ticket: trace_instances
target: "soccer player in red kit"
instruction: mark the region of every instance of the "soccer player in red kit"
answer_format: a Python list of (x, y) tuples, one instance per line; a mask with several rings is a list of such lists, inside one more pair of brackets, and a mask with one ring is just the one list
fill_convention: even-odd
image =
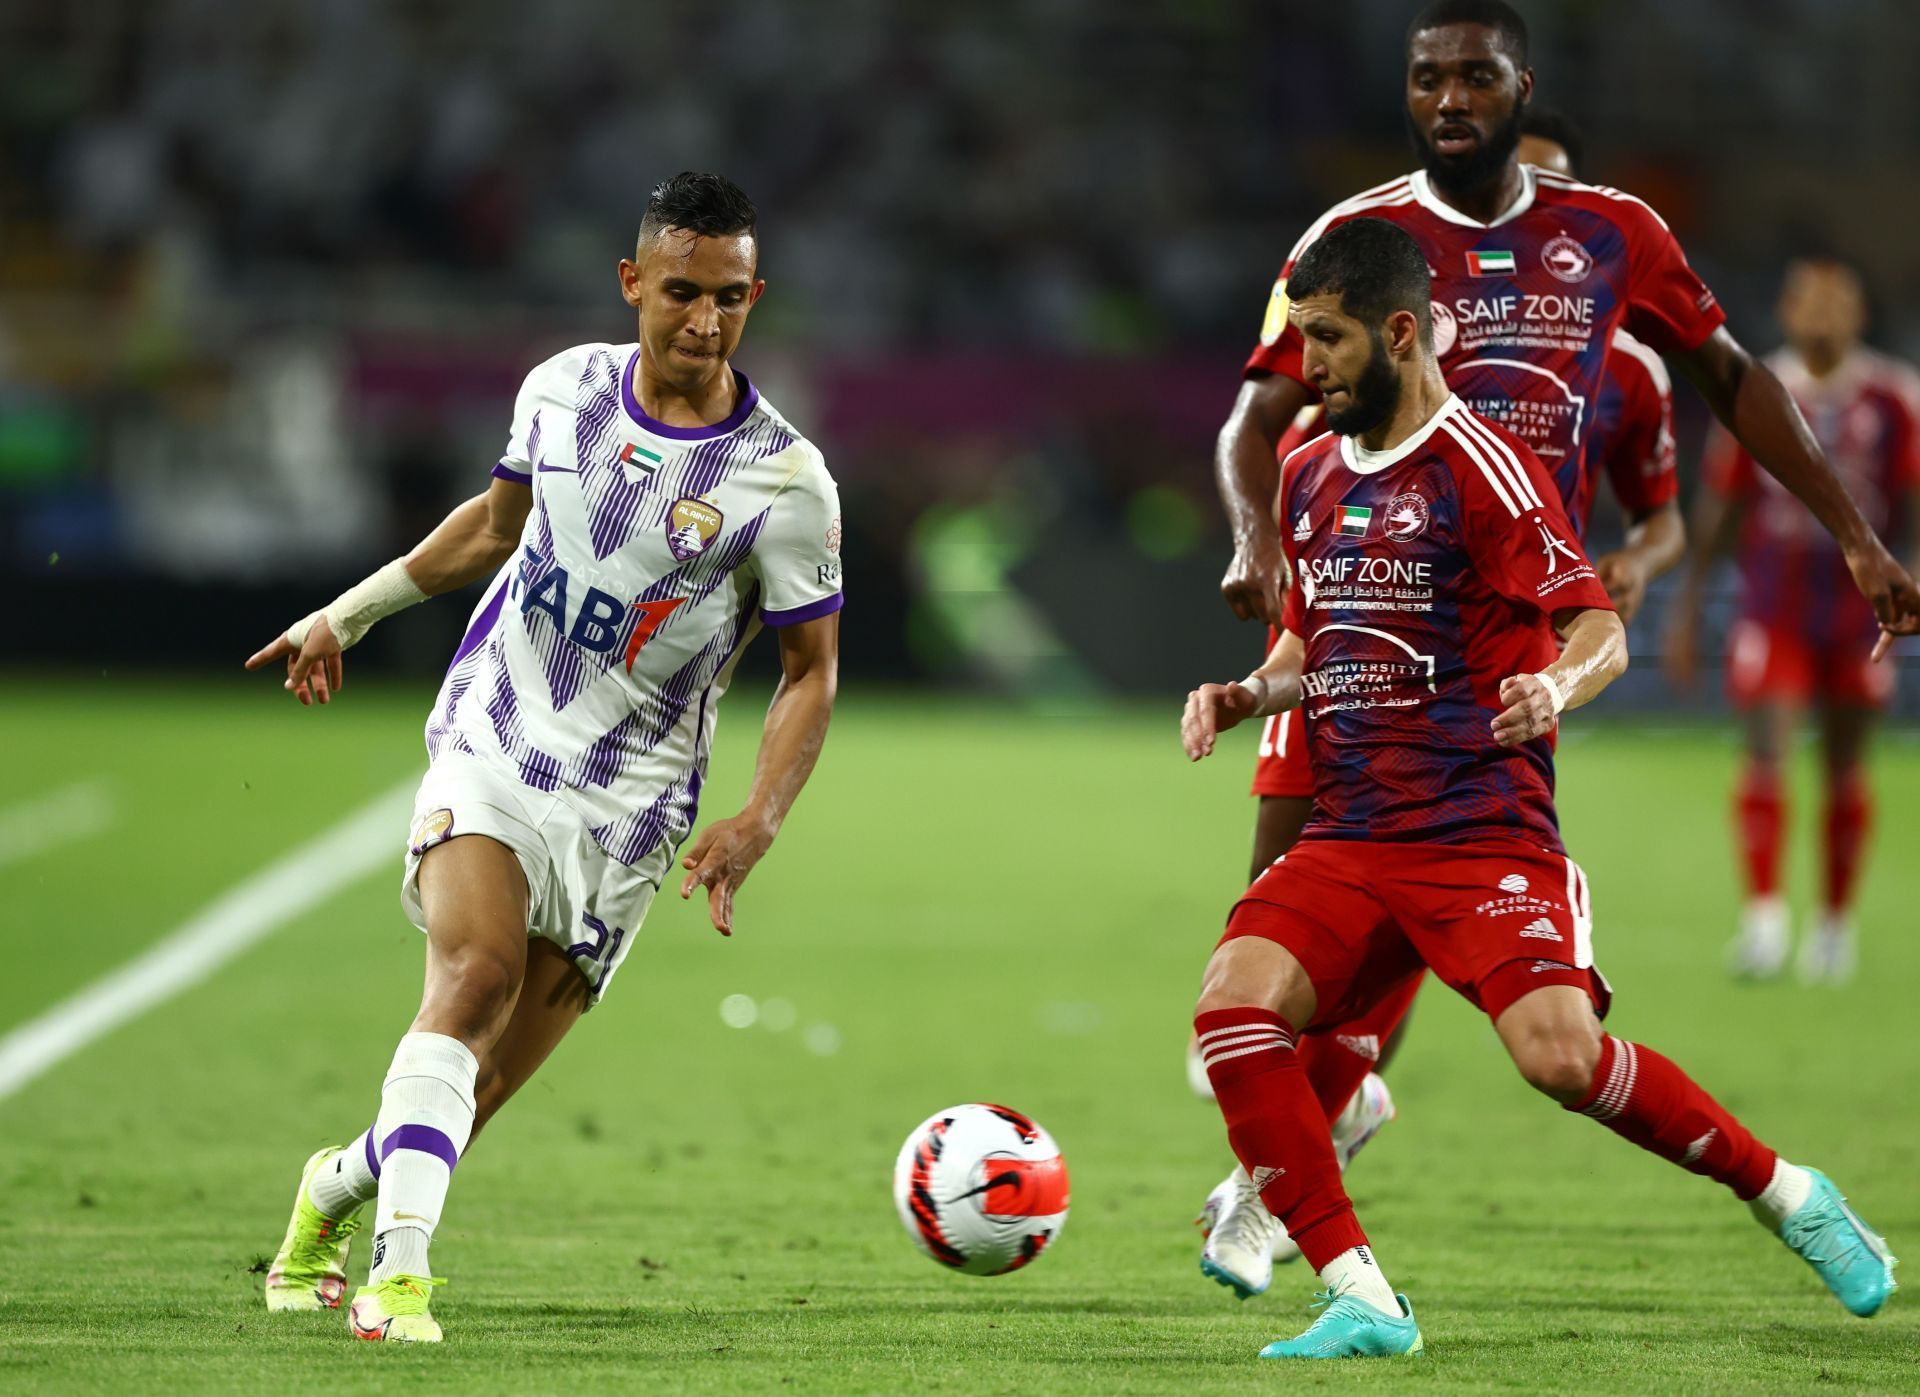
[(1892, 1259), (1822, 1174), (1783, 1161), (1666, 1057), (1603, 1031), (1610, 990), (1596, 968), (1586, 878), (1562, 848), (1553, 801), (1552, 740), (1559, 713), (1590, 701), (1627, 666), (1625, 632), (1572, 528), (1549, 471), (1520, 437), (1485, 420), (1448, 389), (1435, 354), (1426, 253), (1402, 228), (1361, 217), (1329, 230), (1296, 260), (1289, 315), (1301, 338), (1301, 374), (1324, 398), (1332, 431), (1289, 456), (1280, 487), (1291, 588), (1274, 652), (1246, 681), (1196, 688), (1182, 717), (1182, 745), (1198, 761), (1227, 727), (1303, 704), (1308, 710), (1316, 811), (1303, 836), (1237, 903), (1207, 968), (1193, 1021), (1235, 1155), (1327, 1286), (1323, 1313), (1300, 1337), (1268, 1345), (1262, 1356), (1311, 1358), (1418, 1353), (1424, 1345), (1409, 1303), (1391, 1289), (1345, 1194), (1324, 1116), (1294, 1052), (1297, 1033), (1359, 1014), (1425, 966), (1487, 1014), (1523, 1077), (1545, 1094), (1664, 1158), (1728, 1186), (1859, 1315), (1875, 1314), (1892, 1290)]
[[(1712, 562), (1738, 526), (1741, 600), (1728, 645), (1730, 690), (1735, 703), (1749, 714), (1748, 761), (1736, 790), (1735, 827), (1744, 857), (1747, 897), (1741, 932), (1729, 950), (1734, 973), (1764, 979), (1780, 972), (1792, 947), (1778, 876), (1785, 814), (1782, 762), (1801, 710), (1818, 707), (1825, 779), (1824, 880), (1819, 918), (1802, 943), (1798, 966), (1804, 981), (1839, 983), (1850, 978), (1856, 965), (1851, 906), (1872, 813), (1863, 761), (1875, 717), (1892, 693), (1894, 670), (1871, 662), (1877, 631), (1872, 613), (1846, 583), (1844, 560), (1799, 502), (1761, 471), (1738, 443), (1721, 433), (1710, 447), (1697, 504), (1697, 548), (1687, 582), (1670, 621), (1666, 650), (1669, 667), (1684, 684), (1692, 681), (1702, 588)], [(1805, 257), (1789, 265), (1777, 310), (1787, 345), (1769, 361), (1792, 394), (1864, 514), (1890, 540), (1920, 541), (1920, 381), (1911, 367), (1860, 345), (1866, 319), (1865, 293), (1854, 270), (1833, 258)]]
[[(1854, 581), (1889, 632), (1920, 632), (1920, 595), (1833, 474), (1780, 382), (1730, 336), (1713, 295), (1693, 272), (1667, 226), (1637, 198), (1522, 163), (1516, 153), (1533, 88), (1525, 22), (1504, 0), (1438, 0), (1415, 18), (1407, 34), (1407, 117), (1422, 168), (1338, 204), (1306, 230), (1275, 282), (1263, 330), (1216, 451), (1216, 476), (1236, 546), (1221, 592), (1241, 617), (1277, 621), (1285, 584), (1280, 538), (1298, 521), (1275, 517), (1276, 442), (1315, 396), (1302, 371), (1302, 341), (1287, 314), (1292, 263), (1324, 232), (1361, 215), (1391, 220), (1415, 237), (1433, 277), (1434, 348), (1446, 380), (1468, 405), (1519, 435), (1547, 465), (1568, 516), (1585, 521), (1593, 471), (1594, 421), (1617, 331), (1624, 328), (1653, 353), (1675, 361), (1760, 464), (1806, 502), (1840, 544)], [(1361, 1058), (1385, 1039), (1376, 1026), (1330, 1028), (1313, 1077), (1334, 1116), (1370, 1065)], [(1297, 837), (1308, 803), (1293, 793), (1262, 796), (1255, 837), (1255, 866), (1264, 867)], [(1629, 605), (1656, 569), (1646, 536), (1606, 560), (1606, 580)], [(1208, 1217), (1229, 1218), (1236, 1205), (1258, 1223), (1245, 1181), (1231, 1197), (1209, 1199)], [(1231, 1226), (1207, 1243), (1216, 1252), (1243, 1231)], [(1401, 1013), (1388, 1004), (1375, 1017), (1396, 1021)]]

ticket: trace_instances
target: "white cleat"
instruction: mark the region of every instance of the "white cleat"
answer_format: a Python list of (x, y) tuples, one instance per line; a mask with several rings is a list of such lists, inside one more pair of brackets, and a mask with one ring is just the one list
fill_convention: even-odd
[(1203, 1274), (1229, 1288), (1243, 1301), (1265, 1291), (1271, 1282), (1275, 1243), (1286, 1236), (1279, 1220), (1269, 1212), (1244, 1169), (1238, 1166), (1209, 1196), (1198, 1221), (1206, 1237), (1200, 1264)]
[(1344, 1173), (1360, 1150), (1375, 1136), (1382, 1126), (1396, 1117), (1397, 1112), (1387, 1084), (1377, 1073), (1369, 1072), (1352, 1098), (1331, 1126), (1331, 1135), (1340, 1169)]
[(1803, 941), (1796, 965), (1797, 975), (1803, 984), (1843, 985), (1853, 978), (1858, 965), (1854, 932), (1850, 919), (1831, 913), (1822, 916), (1816, 927)]
[(1751, 900), (1744, 909), (1741, 933), (1728, 945), (1728, 971), (1736, 978), (1762, 980), (1774, 978), (1784, 969), (1792, 947), (1787, 906), (1777, 895)]

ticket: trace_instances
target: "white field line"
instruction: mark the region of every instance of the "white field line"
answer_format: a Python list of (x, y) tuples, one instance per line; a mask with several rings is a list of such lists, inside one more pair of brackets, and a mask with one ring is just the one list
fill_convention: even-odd
[(97, 834), (113, 824), (117, 813), (110, 789), (104, 781), (94, 780), (76, 783), (0, 810), (0, 869), (56, 847)]
[(411, 780), (374, 800), (325, 833), (243, 881), (141, 955), (0, 1038), (0, 1099), (6, 1098), (75, 1053), (149, 1009), (204, 980), (243, 951), (390, 860), (398, 868), (415, 782)]

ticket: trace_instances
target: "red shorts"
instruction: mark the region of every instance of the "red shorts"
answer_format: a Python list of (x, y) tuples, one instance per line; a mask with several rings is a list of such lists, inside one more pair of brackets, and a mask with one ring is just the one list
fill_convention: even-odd
[(1314, 984), (1319, 1001), (1311, 1027), (1328, 1027), (1361, 1017), (1424, 966), (1494, 1019), (1527, 993), (1546, 984), (1571, 984), (1586, 992), (1604, 1017), (1611, 994), (1593, 962), (1590, 907), (1584, 874), (1568, 857), (1518, 840), (1459, 845), (1309, 839), (1301, 841), (1263, 873), (1232, 911), (1223, 941), (1250, 935), (1272, 940), (1294, 954)]
[[(1308, 763), (1304, 712), (1295, 709), (1265, 718), (1261, 733), (1252, 791), (1257, 796), (1312, 798), (1313, 780)], [(1277, 631), (1270, 628), (1268, 635), (1268, 654), (1277, 640)]]
[(1802, 706), (1815, 701), (1882, 709), (1893, 696), (1896, 666), (1871, 662), (1871, 642), (1854, 635), (1829, 641), (1799, 631), (1773, 627), (1748, 617), (1737, 621), (1729, 634), (1727, 676), (1730, 697), (1743, 709), (1774, 700)]

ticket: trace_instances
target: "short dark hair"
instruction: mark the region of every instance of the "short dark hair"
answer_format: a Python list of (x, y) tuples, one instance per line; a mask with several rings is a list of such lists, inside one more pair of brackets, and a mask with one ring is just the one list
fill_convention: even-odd
[(1560, 111), (1531, 102), (1522, 114), (1520, 131), (1523, 136), (1531, 136), (1558, 144), (1565, 152), (1576, 179), (1585, 168), (1585, 142), (1581, 129)]
[(1415, 315), (1423, 343), (1431, 344), (1431, 276), (1425, 256), (1408, 232), (1385, 219), (1363, 217), (1339, 224), (1310, 246), (1295, 264), (1287, 280), (1286, 293), (1292, 302), (1329, 294), (1337, 296), (1342, 311), (1375, 331), (1391, 314), (1404, 310)]
[(721, 175), (686, 170), (656, 185), (649, 196), (636, 242), (642, 245), (664, 229), (674, 228), (709, 237), (756, 234), (758, 211), (742, 189)]
[(1405, 34), (1409, 54), (1414, 36), (1429, 30), (1460, 24), (1478, 25), (1496, 31), (1503, 48), (1519, 70), (1528, 67), (1529, 35), (1525, 20), (1506, 0), (1434, 0), (1415, 17)]

